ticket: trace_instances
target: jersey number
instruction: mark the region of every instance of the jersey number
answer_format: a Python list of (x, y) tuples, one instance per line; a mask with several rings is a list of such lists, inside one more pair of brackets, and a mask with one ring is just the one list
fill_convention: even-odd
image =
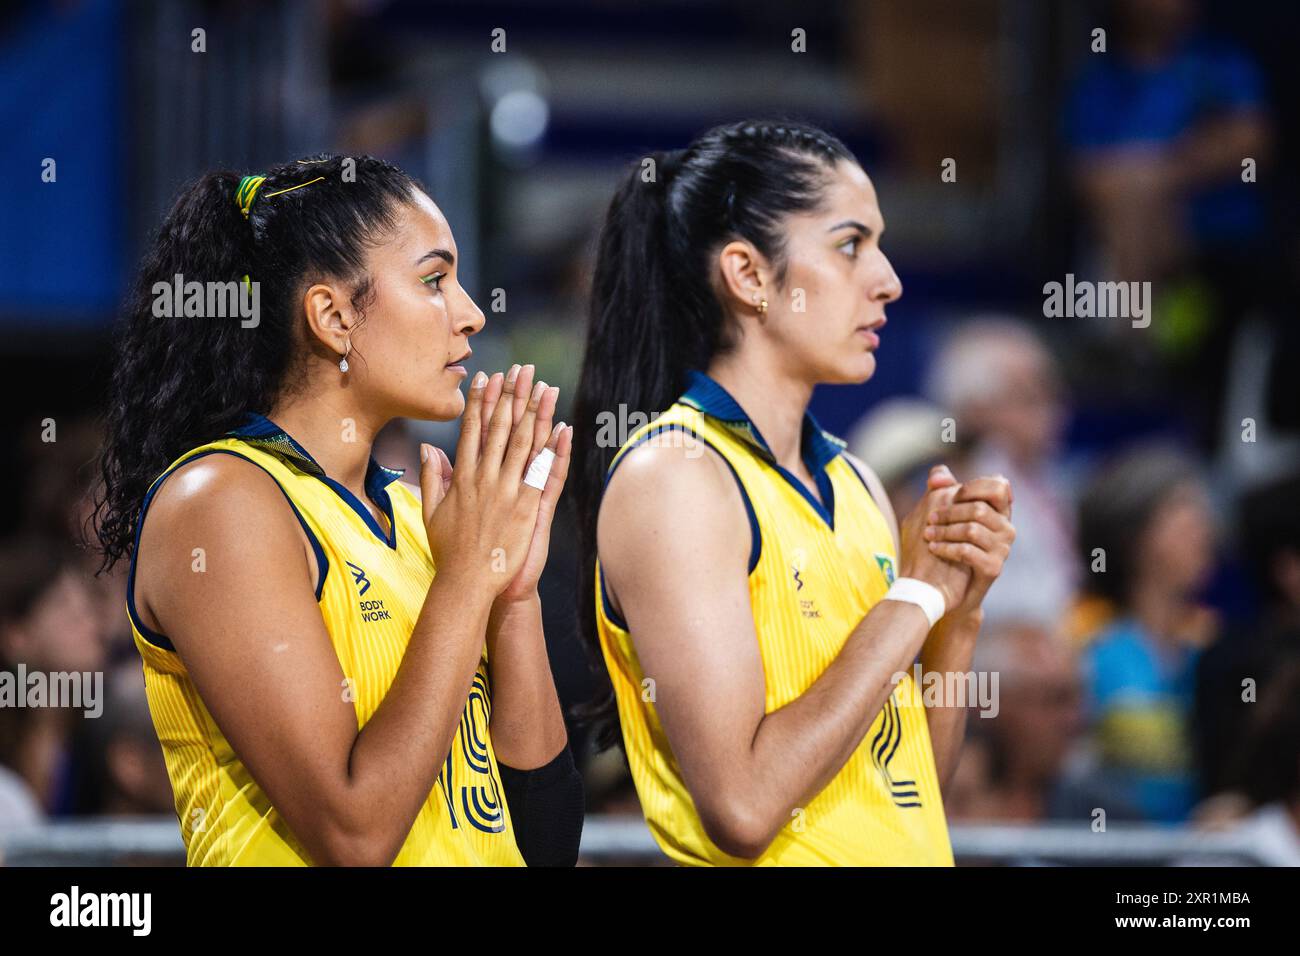
[[(500, 786), (493, 771), (487, 743), (487, 731), (491, 708), (490, 694), (485, 677), (480, 673), (475, 676), (458, 731), (440, 777), (453, 829), (458, 829), (462, 818), (481, 832), (496, 833), (505, 830), (505, 815)], [(459, 743), (470, 776), (464, 784), (455, 780), (453, 773), (453, 756)], [(459, 817), (454, 794), (459, 796)]]

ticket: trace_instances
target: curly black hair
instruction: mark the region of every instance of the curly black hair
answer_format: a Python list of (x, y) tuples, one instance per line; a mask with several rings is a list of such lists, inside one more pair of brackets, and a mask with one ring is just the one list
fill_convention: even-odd
[[(395, 165), (369, 156), (345, 157), (324, 154), (285, 163), (269, 169), (246, 214), (235, 198), (243, 176), (230, 170), (209, 173), (182, 188), (143, 257), (116, 330), (113, 373), (93, 525), (106, 572), (132, 552), (140, 508), (149, 487), (167, 466), (191, 448), (224, 435), (250, 412), (267, 412), (285, 389), (292, 388), (306, 341), (299, 331), (302, 293), (311, 282), (327, 278), (344, 281), (353, 289), (352, 302), (360, 311), (373, 290), (365, 268), (366, 251), (392, 234), (401, 207), (425, 188)], [(184, 282), (258, 282), (257, 322), (211, 315), (158, 317), (156, 285), (170, 287), (177, 275)]]

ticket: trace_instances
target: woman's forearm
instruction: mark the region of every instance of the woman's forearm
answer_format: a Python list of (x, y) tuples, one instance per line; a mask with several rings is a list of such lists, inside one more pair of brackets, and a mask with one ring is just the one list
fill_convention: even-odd
[[(380, 859), (387, 863), (395, 856), (435, 782), (451, 746), (481, 653), (491, 609), (492, 593), (438, 575), (431, 584), (401, 665), (383, 701), (357, 736), (348, 761), (348, 817), (357, 842), (378, 850)], [(383, 822), (384, 833), (373, 832), (377, 820)]]
[[(982, 611), (978, 609), (953, 620), (943, 619), (935, 627), (922, 649), (920, 659), (923, 674), (934, 672), (945, 677), (950, 674), (963, 674), (970, 670), (977, 638), (982, 621)], [(940, 789), (945, 790), (958, 762), (965, 731), (968, 707), (955, 701), (942, 701), (938, 707), (926, 706), (926, 714)], [(945, 680), (942, 686), (949, 686), (949, 681)]]
[[(744, 834), (734, 842), (740, 856), (757, 856), (789, 820), (792, 809), (809, 801), (832, 781), (858, 748), (892, 692), (894, 675), (906, 671), (916, 656), (929, 630), (923, 613), (914, 605), (884, 600), (871, 609), (846, 642), (839, 655), (803, 695), (762, 719), (748, 752), (743, 773), (723, 802), (746, 807)], [(721, 832), (726, 840), (726, 813), (722, 813)], [(798, 760), (789, 759), (792, 753), (800, 754)], [(700, 811), (709, 812), (706, 800)]]
[(545, 643), (540, 599), (535, 593), (524, 600), (497, 603), (493, 606), (487, 629), (488, 663), (492, 688), (491, 736), (498, 762), (519, 770), (531, 770), (548, 764), (566, 746), (567, 734), (551, 671)]

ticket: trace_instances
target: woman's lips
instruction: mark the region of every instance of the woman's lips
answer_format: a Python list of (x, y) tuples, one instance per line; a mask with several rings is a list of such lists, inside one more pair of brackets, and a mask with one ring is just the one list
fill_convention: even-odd
[(473, 353), (471, 348), (462, 356), (446, 365), (446, 369), (459, 373), (462, 377), (467, 375), (467, 371), (462, 363), (471, 357)]
[(886, 324), (886, 319), (883, 315), (879, 320), (870, 324), (859, 327), (856, 331), (857, 334), (863, 335), (867, 342), (869, 348), (873, 350), (879, 347), (881, 341), (878, 333)]

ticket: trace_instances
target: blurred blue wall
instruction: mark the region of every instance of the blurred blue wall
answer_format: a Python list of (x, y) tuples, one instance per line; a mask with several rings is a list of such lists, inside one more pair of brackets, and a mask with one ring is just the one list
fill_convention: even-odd
[[(6, 138), (0, 159), (0, 322), (13, 326), (107, 321), (123, 287), (124, 205), (116, 192), (137, 187), (123, 169), (122, 150), (129, 140), (121, 128), (127, 116), (123, 107), (125, 50), (121, 0), (86, 0), (67, 4), (27, 4), (24, 11), (10, 14), (0, 43), (0, 126)], [(43, 162), (47, 157), (56, 160), (56, 182), (42, 182)]]

